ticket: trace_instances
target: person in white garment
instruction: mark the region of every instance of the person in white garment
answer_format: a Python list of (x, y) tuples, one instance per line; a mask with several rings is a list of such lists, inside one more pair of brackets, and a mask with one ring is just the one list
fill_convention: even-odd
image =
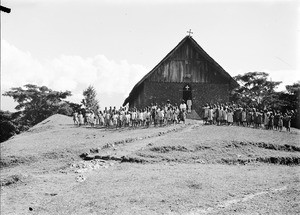
[(187, 105), (186, 105), (184, 100), (183, 99), (180, 105), (180, 111), (184, 112), (183, 111), (185, 112), (187, 108)]
[(182, 120), (185, 125), (186, 116), (186, 113), (187, 107), (184, 100), (183, 99), (180, 105), (180, 117), (179, 117), (181, 122)]
[(190, 113), (191, 113), (192, 101), (190, 97), (187, 101), (187, 105), (188, 109), (187, 112)]

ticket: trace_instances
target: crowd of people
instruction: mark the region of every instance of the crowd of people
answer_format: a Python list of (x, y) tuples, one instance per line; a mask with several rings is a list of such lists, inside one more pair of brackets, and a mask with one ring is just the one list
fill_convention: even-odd
[(269, 108), (264, 108), (263, 110), (258, 108), (245, 106), (243, 107), (240, 105), (225, 103), (227, 104), (214, 104), (210, 105), (206, 104), (202, 109), (204, 123), (211, 125), (233, 125), (257, 128), (262, 128), (270, 130), (275, 130), (282, 131), (285, 127), (286, 131), (290, 131), (291, 124), (291, 120), (294, 115), (294, 110), (289, 110), (284, 113), (280, 111)]
[[(143, 109), (120, 107), (119, 109), (110, 107), (109, 110), (106, 106), (103, 111), (94, 111), (87, 109), (83, 109), (78, 112), (75, 111), (73, 115), (74, 123), (79, 126), (85, 125), (96, 126), (102, 126), (108, 128), (135, 127), (142, 127), (172, 125), (180, 123), (185, 123), (187, 112), (190, 112), (191, 107), (186, 105), (185, 101), (183, 99), (180, 105), (175, 104), (171, 104), (170, 100), (167, 100), (166, 104), (152, 104)], [(204, 125), (225, 125), (229, 126), (233, 125), (240, 126), (282, 131), (284, 127), (288, 131), (290, 131), (291, 124), (291, 120), (294, 115), (294, 111), (287, 111), (283, 113), (277, 110), (269, 109), (266, 108), (263, 110), (253, 107), (243, 106), (231, 103), (225, 103), (223, 104), (205, 104), (200, 110)]]
[(103, 126), (107, 128), (111, 128), (113, 127), (117, 128), (124, 127), (138, 127), (143, 126), (148, 127), (152, 125), (157, 126), (171, 125), (181, 123), (185, 123), (186, 116), (187, 110), (187, 106), (183, 100), (179, 106), (176, 104), (172, 106), (169, 99), (166, 104), (159, 105), (156, 103), (149, 106), (143, 109), (139, 109), (135, 108), (121, 107), (118, 109), (110, 107), (109, 110), (106, 106), (103, 111), (100, 110), (95, 112), (91, 110), (82, 110), (78, 112), (74, 112), (73, 117), (74, 123), (79, 126), (83, 125), (98, 126)]

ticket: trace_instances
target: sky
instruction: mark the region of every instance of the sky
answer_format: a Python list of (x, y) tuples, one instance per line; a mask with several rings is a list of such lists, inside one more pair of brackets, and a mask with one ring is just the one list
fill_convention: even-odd
[(12, 98), (2, 96), (3, 93), (13, 87), (21, 87), (28, 83), (40, 86), (44, 85), (54, 90), (61, 91), (70, 90), (73, 95), (66, 100), (78, 103), (83, 99), (82, 91), (90, 85), (94, 86), (102, 109), (107, 106), (120, 106), (135, 84), (161, 61), (187, 34), (189, 28), (193, 32), (192, 36), (203, 49), (232, 76), (257, 71), (268, 72), (272, 81), (283, 81), (277, 90), (285, 90), (285, 85), (292, 84), (300, 80), (300, 42), (300, 6), (299, 1), (279, 0), (239, 0), (197, 0), (126, 0), (7, 0), (1, 0), (1, 5), (11, 8), (11, 14), (1, 12), (1, 101), (0, 109), (14, 111), (16, 104)]

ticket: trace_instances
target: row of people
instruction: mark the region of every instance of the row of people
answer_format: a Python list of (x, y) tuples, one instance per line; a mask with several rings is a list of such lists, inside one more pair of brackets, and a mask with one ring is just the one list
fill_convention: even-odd
[[(143, 109), (132, 108), (122, 107), (118, 109), (110, 107), (109, 109), (105, 108), (103, 112), (101, 111), (94, 112), (90, 110), (83, 110), (78, 113), (76, 111), (73, 116), (74, 123), (78, 125), (89, 125), (94, 126), (98, 125), (108, 127), (120, 127), (131, 126), (135, 127), (140, 126), (161, 125), (159, 126), (174, 124), (182, 122), (185, 123), (187, 111), (187, 106), (183, 100), (179, 106), (177, 104), (173, 105), (167, 99), (167, 103), (159, 106), (157, 103), (151, 105)], [(294, 113), (293, 111), (288, 111), (284, 113), (270, 109), (265, 109), (263, 110), (251, 107), (243, 107), (239, 105), (226, 103), (227, 104), (207, 104), (202, 107), (202, 116), (204, 124), (225, 125), (240, 125), (249, 127), (270, 129), (271, 130), (275, 129), (281, 131), (285, 127), (287, 131), (290, 131), (291, 123), (291, 119)]]
[(127, 107), (121, 107), (118, 109), (109, 107), (109, 109), (105, 108), (103, 112), (101, 111), (94, 112), (90, 110), (83, 110), (78, 112), (74, 112), (73, 117), (74, 123), (80, 126), (83, 125), (87, 125), (96, 126), (96, 125), (108, 127), (126, 127), (130, 126), (134, 127), (141, 126), (145, 126), (149, 127), (150, 125), (159, 126), (175, 124), (182, 122), (185, 123), (187, 107), (183, 100), (180, 106), (172, 105), (168, 99), (166, 105), (157, 105), (157, 103), (151, 105), (143, 109), (139, 109), (135, 108), (128, 109)]
[(265, 129), (276, 130), (282, 131), (283, 127), (285, 127), (287, 131), (290, 131), (291, 123), (291, 119), (294, 113), (293, 111), (288, 111), (284, 113), (277, 110), (267, 109), (261, 110), (256, 108), (250, 107), (241, 107), (240, 105), (230, 104), (222, 104), (220, 105), (216, 104), (210, 105), (206, 104), (202, 109), (203, 118), (205, 124), (226, 125), (239, 125), (257, 128), (261, 128), (264, 127)]

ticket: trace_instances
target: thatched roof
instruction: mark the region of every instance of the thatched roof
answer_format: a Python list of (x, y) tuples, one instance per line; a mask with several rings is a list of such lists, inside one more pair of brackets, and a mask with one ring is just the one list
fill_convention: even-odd
[(190, 36), (186, 36), (180, 41), (178, 45), (167, 54), (154, 68), (149, 72), (134, 86), (129, 95), (125, 100), (123, 104), (124, 105), (126, 105), (135, 92), (139, 87), (151, 74), (155, 72), (156, 69), (166, 61), (186, 42), (190, 41), (194, 47), (201, 55), (204, 58), (210, 63), (215, 66), (218, 72), (223, 76), (228, 79), (232, 88), (235, 88), (239, 86), (239, 84), (222, 68), (213, 58), (208, 55), (194, 39)]

